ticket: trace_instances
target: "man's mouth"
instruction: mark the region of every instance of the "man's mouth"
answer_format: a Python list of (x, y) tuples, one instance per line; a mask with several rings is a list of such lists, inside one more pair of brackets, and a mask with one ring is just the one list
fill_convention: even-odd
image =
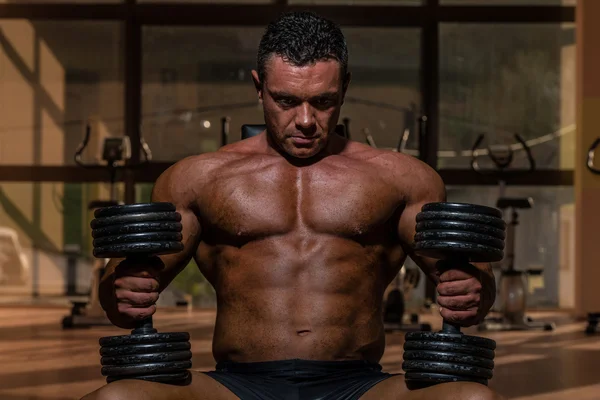
[(310, 144), (314, 142), (317, 138), (317, 136), (313, 136), (309, 137), (297, 135), (296, 136), (292, 136), (292, 140), (297, 144)]

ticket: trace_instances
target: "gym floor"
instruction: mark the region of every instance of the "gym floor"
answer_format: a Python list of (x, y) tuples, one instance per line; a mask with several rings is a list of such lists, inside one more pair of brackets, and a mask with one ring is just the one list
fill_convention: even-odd
[[(29, 307), (0, 306), (0, 400), (66, 400), (77, 399), (104, 384), (99, 368), (98, 337), (125, 333), (122, 329), (107, 327), (63, 331), (59, 322), (69, 310), (61, 307)], [(584, 335), (585, 322), (572, 322), (563, 313), (531, 313), (534, 318), (551, 319), (558, 324), (554, 332), (520, 332), (482, 333), (469, 329), (464, 332), (492, 338), (497, 341), (495, 376), (489, 385), (509, 399), (528, 400), (562, 400), (570, 397), (582, 400), (600, 399), (600, 337)], [(215, 368), (211, 352), (211, 342), (215, 312), (211, 310), (186, 311), (161, 309), (156, 315), (155, 324), (160, 331), (188, 331), (192, 337), (193, 369), (204, 370)], [(386, 351), (382, 361), (383, 368), (390, 372), (401, 372), (403, 333), (388, 333)], [(439, 319), (432, 315), (424, 315), (421, 321), (431, 323), (434, 330), (441, 328)]]

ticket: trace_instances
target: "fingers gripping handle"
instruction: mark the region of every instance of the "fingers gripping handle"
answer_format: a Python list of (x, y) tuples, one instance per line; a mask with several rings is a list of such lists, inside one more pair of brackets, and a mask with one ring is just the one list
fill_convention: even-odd
[[(156, 333), (157, 331), (153, 326), (153, 319), (151, 315), (135, 323), (135, 327), (131, 333), (134, 334), (147, 334)], [(148, 266), (149, 270), (151, 265), (156, 265), (156, 262), (153, 262), (152, 257), (148, 255), (140, 255), (136, 254), (134, 255), (127, 256), (127, 261), (131, 261), (133, 265), (139, 265)], [(152, 304), (155, 305), (156, 303)]]
[[(445, 272), (451, 269), (464, 267), (469, 265), (469, 259), (466, 257), (456, 256), (451, 259), (441, 260), (435, 265), (438, 270), (438, 274), (441, 275)], [(444, 319), (441, 332), (449, 334), (462, 334), (460, 325), (451, 322)]]

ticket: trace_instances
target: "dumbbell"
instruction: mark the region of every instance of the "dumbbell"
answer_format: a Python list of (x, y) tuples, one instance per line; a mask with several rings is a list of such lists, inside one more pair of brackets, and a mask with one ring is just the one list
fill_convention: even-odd
[[(183, 249), (181, 216), (172, 203), (156, 202), (114, 206), (97, 209), (91, 223), (93, 242), (93, 255), (98, 258), (124, 258), (135, 261), (137, 265), (148, 265), (150, 257), (178, 252)], [(183, 383), (188, 379), (192, 356), (188, 333), (176, 332), (159, 333), (154, 329), (152, 318), (150, 317), (137, 323), (129, 335), (105, 337), (100, 338), (101, 372), (108, 383), (123, 379), (135, 379), (174, 384)]]
[[(414, 239), (414, 247), (416, 254), (439, 260), (438, 264), (441, 269), (463, 266), (471, 262), (496, 262), (503, 258), (506, 227), (501, 211), (495, 208), (463, 203), (442, 203), (426, 203), (416, 217), (416, 233)], [(493, 374), (496, 343), (490, 339), (462, 334), (459, 326), (443, 320), (443, 326), (440, 332), (410, 332), (405, 335), (403, 369), (405, 373), (405, 380), (409, 389), (417, 389), (445, 382), (469, 381), (487, 385)]]

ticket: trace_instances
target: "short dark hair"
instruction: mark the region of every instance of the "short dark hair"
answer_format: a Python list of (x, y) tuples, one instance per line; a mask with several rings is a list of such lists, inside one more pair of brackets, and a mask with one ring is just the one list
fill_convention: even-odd
[(345, 76), (348, 69), (348, 52), (345, 38), (339, 26), (333, 22), (312, 12), (303, 11), (285, 13), (268, 25), (259, 45), (257, 60), (257, 71), (262, 85), (265, 78), (265, 65), (272, 55), (280, 56), (287, 62), (297, 66), (303, 66), (330, 59), (336, 60), (340, 63), (342, 76)]

